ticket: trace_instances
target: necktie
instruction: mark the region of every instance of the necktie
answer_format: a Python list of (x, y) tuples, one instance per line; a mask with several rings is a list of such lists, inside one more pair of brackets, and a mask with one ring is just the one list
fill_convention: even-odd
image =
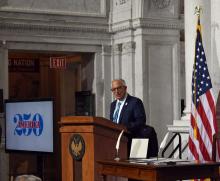
[(121, 104), (121, 102), (118, 102), (116, 110), (113, 116), (113, 122), (117, 123), (118, 115), (119, 117), (119, 112)]

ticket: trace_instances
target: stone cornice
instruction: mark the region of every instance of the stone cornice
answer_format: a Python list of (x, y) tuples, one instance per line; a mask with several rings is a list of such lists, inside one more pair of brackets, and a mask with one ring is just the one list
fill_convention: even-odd
[(57, 14), (56, 15), (48, 14), (48, 15), (40, 13), (38, 14), (34, 13), (16, 12), (13, 13), (0, 10), (0, 30), (13, 31), (23, 30), (24, 31), (45, 31), (68, 32), (75, 32), (73, 31), (82, 32), (97, 32), (108, 33), (109, 26), (108, 25), (108, 18), (103, 16), (104, 17), (85, 16), (73, 15), (61, 14), (63, 15)]
[(178, 19), (162, 19), (164, 20), (158, 19), (142, 19), (140, 20), (138, 19), (134, 21), (133, 26), (136, 28), (142, 27), (143, 28), (154, 28), (171, 29), (183, 29), (184, 27), (184, 25), (182, 21)]
[(175, 29), (179, 30), (184, 29), (184, 23), (182, 19), (145, 19), (135, 19), (131, 21), (131, 20), (124, 21), (112, 24), (110, 30), (112, 32), (124, 31), (132, 29), (134, 30), (139, 28), (143, 28), (160, 29)]
[(49, 24), (35, 24), (17, 23), (11, 23), (1, 22), (0, 20), (0, 29), (5, 31), (12, 32), (10, 31), (17, 32), (23, 31), (34, 32), (46, 31), (51, 32), (85, 32), (90, 33), (88, 32), (103, 33), (108, 33), (108, 27), (106, 26), (102, 26), (88, 25), (90, 24), (85, 25), (81, 24), (81, 25), (78, 24), (70, 26), (68, 25), (56, 25), (54, 24), (52, 25), (48, 23)]

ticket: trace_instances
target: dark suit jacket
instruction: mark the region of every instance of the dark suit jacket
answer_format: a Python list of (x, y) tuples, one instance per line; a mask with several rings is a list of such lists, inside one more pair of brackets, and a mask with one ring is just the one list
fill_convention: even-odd
[[(136, 134), (137, 130), (144, 125), (145, 125), (146, 121), (146, 117), (144, 107), (142, 101), (138, 98), (128, 95), (121, 111), (119, 119), (119, 124), (121, 124), (125, 125), (129, 132), (130, 131), (132, 134)], [(111, 103), (110, 112), (110, 120), (113, 120), (113, 115), (117, 101), (116, 100)]]
[(138, 134), (134, 135), (134, 138), (147, 138), (149, 139), (147, 155), (146, 156), (147, 158), (154, 157), (158, 156), (158, 150), (159, 152), (158, 144), (157, 135), (155, 130), (152, 126), (146, 125), (141, 128), (140, 129), (137, 133)]
[[(145, 110), (143, 104), (143, 102), (138, 98), (128, 95), (126, 100), (121, 111), (119, 119), (119, 123), (125, 125), (128, 130), (131, 134), (127, 135), (128, 139), (128, 153), (129, 155), (131, 144), (132, 138), (149, 138), (148, 150), (147, 157), (153, 157), (157, 156), (158, 151), (158, 147), (157, 136), (155, 131), (153, 127), (145, 125), (146, 123), (146, 117)], [(113, 115), (117, 101), (116, 100), (111, 103), (110, 112), (110, 120), (113, 120)]]

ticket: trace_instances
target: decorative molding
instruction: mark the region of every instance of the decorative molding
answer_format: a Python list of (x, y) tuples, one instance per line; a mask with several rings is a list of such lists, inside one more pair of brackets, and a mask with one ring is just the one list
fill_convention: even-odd
[(115, 6), (120, 6), (125, 4), (129, 1), (127, 0), (115, 0)]
[(170, 20), (164, 19), (165, 20), (153, 19), (138, 19), (140, 18), (132, 20), (132, 22), (129, 20), (116, 23), (112, 24), (112, 27), (110, 28), (111, 32), (116, 32), (120, 31), (133, 30), (140, 28), (147, 28), (164, 29), (176, 29), (181, 30), (179, 29), (184, 29), (184, 23), (182, 19), (181, 20), (177, 19)]
[(153, 4), (154, 4), (155, 8), (160, 9), (162, 9), (166, 8), (170, 5), (170, 1), (172, 0), (152, 0)]
[(125, 52), (129, 52), (133, 51), (136, 47), (136, 43), (134, 41), (130, 41), (130, 42), (123, 43), (122, 46), (122, 51)]
[(36, 24), (14, 23), (12, 23), (0, 22), (0, 27), (1, 31), (18, 32), (22, 31), (37, 32), (43, 31), (56, 32), (95, 32), (108, 33), (108, 27), (106, 26), (101, 27), (93, 25), (74, 25), (70, 26), (50, 25), (48, 22), (47, 26), (45, 23), (44, 25)]
[(112, 47), (114, 54), (118, 54), (122, 52), (122, 44), (117, 44), (113, 45), (113, 49)]
[(112, 46), (108, 45), (102, 45), (102, 53), (105, 54), (111, 54), (112, 50)]
[(138, 27), (154, 28), (171, 29), (184, 29), (184, 23), (182, 21), (178, 20), (165, 20), (149, 19), (144, 19), (142, 20), (138, 23), (134, 21), (133, 27), (135, 28)]

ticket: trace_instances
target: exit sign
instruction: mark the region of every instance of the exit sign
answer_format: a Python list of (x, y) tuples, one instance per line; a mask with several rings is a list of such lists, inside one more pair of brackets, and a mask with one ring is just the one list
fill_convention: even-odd
[(59, 69), (66, 68), (66, 58), (64, 57), (50, 57), (50, 68), (54, 68)]

